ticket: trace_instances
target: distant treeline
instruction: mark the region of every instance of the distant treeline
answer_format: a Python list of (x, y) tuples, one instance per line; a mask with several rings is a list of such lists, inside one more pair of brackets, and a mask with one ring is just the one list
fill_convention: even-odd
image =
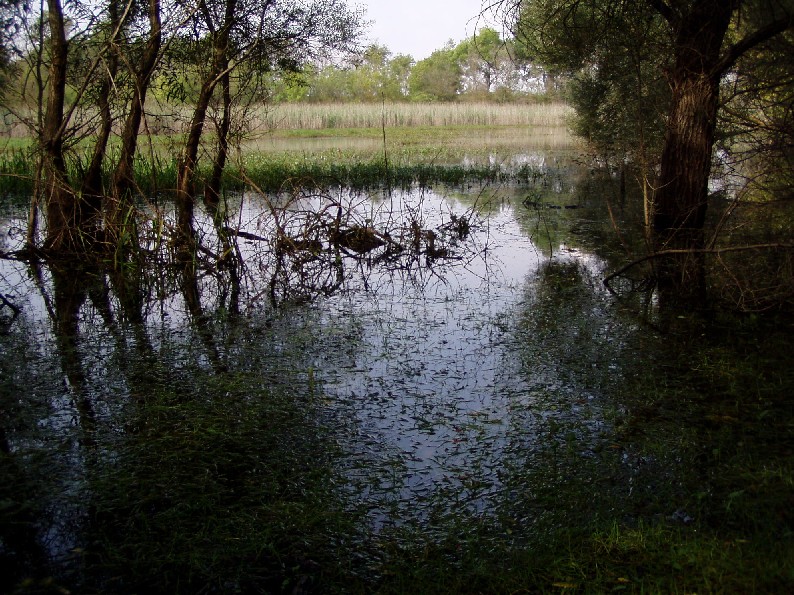
[(273, 81), (274, 99), (281, 101), (310, 101), (314, 102), (403, 100), (420, 101), (453, 101), (462, 99), (512, 101), (557, 94), (559, 81), (523, 57), (521, 49), (512, 39), (504, 40), (496, 30), (484, 27), (473, 36), (457, 44), (451, 41), (425, 59), (416, 61), (409, 55), (393, 55), (386, 46), (371, 45), (361, 54), (340, 64), (331, 64), (323, 67), (311, 66), (298, 73), (279, 77)]

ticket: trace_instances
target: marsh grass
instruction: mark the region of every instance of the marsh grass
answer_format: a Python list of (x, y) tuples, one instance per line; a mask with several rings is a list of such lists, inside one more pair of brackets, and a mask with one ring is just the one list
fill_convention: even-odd
[[(333, 149), (313, 152), (247, 153), (240, 161), (230, 164), (225, 171), (222, 190), (229, 192), (237, 192), (253, 186), (268, 192), (294, 191), (302, 188), (323, 189), (345, 186), (357, 190), (387, 188), (408, 188), (414, 185), (424, 187), (439, 184), (456, 187), (468, 184), (520, 183), (532, 180), (536, 181), (544, 175), (540, 169), (529, 165), (512, 166), (489, 162), (487, 158), (461, 163), (462, 156), (458, 150), (426, 148), (413, 150), (406, 148), (389, 155), (388, 163), (375, 151), (347, 151)], [(171, 157), (155, 154), (153, 158), (139, 156), (134, 163), (137, 188), (143, 197), (155, 197), (161, 194), (167, 195), (176, 185), (177, 160)], [(0, 154), (0, 192), (9, 196), (30, 196), (35, 182), (30, 172), (35, 171), (35, 157), (28, 151)], [(69, 178), (79, 185), (82, 159), (70, 161)], [(210, 174), (205, 166), (198, 171), (199, 182)], [(106, 183), (108, 185), (110, 172), (106, 172)]]
[(333, 103), (329, 104), (287, 103), (253, 112), (250, 119), (253, 128), (273, 130), (373, 129), (390, 128), (439, 127), (493, 127), (506, 126), (547, 128), (564, 126), (571, 112), (569, 107), (562, 103), (505, 104), (481, 102), (415, 103)]
[(641, 372), (630, 377), (615, 399), (623, 405), (611, 414), (615, 429), (594, 452), (585, 457), (579, 448), (547, 448), (529, 467), (504, 476), (506, 493), (512, 494), (509, 507), (475, 518), (448, 519), (443, 528), (406, 530), (389, 535), (384, 546), (389, 553), (379, 593), (601, 593), (617, 591), (635, 593), (789, 593), (794, 585), (794, 520), (790, 504), (794, 486), (794, 433), (789, 396), (794, 393), (794, 371), (783, 365), (788, 323), (768, 333), (769, 345), (759, 351), (752, 331), (737, 320), (729, 321), (723, 332), (703, 340), (683, 331), (668, 336), (667, 374), (661, 377), (651, 361), (638, 362)]
[[(87, 539), (74, 550), (73, 575), (58, 575), (50, 580), (36, 575), (16, 584), (19, 592), (35, 592), (67, 583), (83, 592), (121, 593), (278, 592), (315, 588), (321, 579), (330, 587), (346, 564), (346, 551), (340, 547), (344, 535), (351, 536), (352, 516), (344, 511), (335, 492), (331, 467), (335, 449), (325, 430), (318, 425), (312, 404), (294, 395), (268, 391), (249, 374), (229, 374), (217, 378), (192, 369), (188, 379), (162, 371), (148, 370), (160, 380), (151, 389), (130, 419), (127, 435), (105, 443), (88, 464), (88, 509), (81, 527)], [(296, 381), (295, 386), (305, 397), (308, 387)]]
[(30, 148), (14, 148), (0, 152), (0, 194), (12, 197), (30, 195), (34, 186), (34, 173), (36, 169), (36, 160)]
[[(563, 102), (514, 103), (471, 102), (400, 102), (396, 103), (289, 103), (255, 106), (245, 112), (245, 129), (247, 133), (286, 132), (305, 135), (318, 131), (337, 131), (424, 128), (436, 129), (509, 127), (546, 129), (566, 127), (572, 112)], [(164, 104), (147, 105), (147, 131), (156, 136), (171, 136), (185, 133), (192, 113), (189, 107)], [(12, 149), (29, 142), (29, 131), (18, 125), (8, 123), (0, 128), (3, 148)]]
[[(547, 149), (568, 149), (573, 142), (565, 127), (570, 108), (563, 104), (427, 103), (401, 103), (395, 104), (288, 104), (254, 109), (247, 117), (248, 139), (241, 145), (236, 164), (230, 165), (223, 181), (225, 191), (242, 190), (251, 182), (264, 190), (275, 191), (303, 184), (311, 186), (346, 185), (357, 188), (442, 183), (455, 185), (470, 181), (491, 182), (504, 176), (493, 162), (496, 155), (525, 151), (533, 147)], [(151, 118), (163, 125), (156, 128), (162, 133), (146, 137), (134, 165), (138, 190), (144, 195), (154, 195), (175, 188), (177, 159), (183, 114), (173, 106), (152, 107)], [(30, 195), (33, 189), (36, 160), (31, 139), (7, 138), (0, 150), (0, 193), (7, 195)], [(68, 177), (77, 188), (91, 151), (90, 139), (85, 139), (68, 151)], [(306, 139), (325, 139), (326, 144), (320, 148), (307, 145)], [(108, 148), (108, 164), (114, 163), (113, 155), (117, 148), (114, 140)], [(199, 176), (207, 176), (208, 163), (201, 161)], [(350, 141), (366, 142), (358, 148), (345, 148)], [(213, 144), (209, 134), (206, 143)]]

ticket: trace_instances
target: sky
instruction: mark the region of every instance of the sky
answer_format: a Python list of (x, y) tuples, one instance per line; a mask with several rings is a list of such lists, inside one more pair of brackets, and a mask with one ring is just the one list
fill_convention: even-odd
[(385, 46), (394, 54), (408, 54), (418, 61), (427, 57), (434, 51), (443, 47), (447, 40), (451, 38), (457, 43), (465, 39), (487, 24), (481, 20), (478, 24), (476, 17), (480, 13), (483, 0), (352, 0), (347, 4), (352, 7), (358, 5), (367, 9), (366, 20), (373, 21), (369, 28), (368, 40)]

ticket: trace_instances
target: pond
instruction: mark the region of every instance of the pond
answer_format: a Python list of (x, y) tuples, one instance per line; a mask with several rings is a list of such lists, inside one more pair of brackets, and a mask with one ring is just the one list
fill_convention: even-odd
[[(737, 421), (744, 404), (702, 409), (712, 381), (716, 393), (758, 371), (721, 345), (715, 332), (676, 314), (687, 333), (661, 326), (654, 295), (617, 295), (608, 292), (601, 281), (623, 258), (592, 174), (569, 157), (540, 153), (516, 156), (511, 162), (538, 168), (535, 187), (435, 188), (351, 193), (342, 188), (287, 197), (246, 194), (229, 197), (221, 219), (199, 212), (194, 225), (200, 248), (191, 260), (167, 264), (169, 245), (152, 219), (141, 223), (145, 260), (129, 259), (113, 269), (52, 266), (0, 259), (0, 291), (21, 313), (2, 312), (0, 401), (4, 468), (2, 561), (9, 585), (62, 585), (77, 590), (127, 592), (149, 587), (173, 592), (240, 591), (368, 590), (387, 583), (402, 559), (418, 564), (427, 548), (442, 548), (445, 563), (459, 569), (471, 542), (486, 550), (530, 549), (547, 533), (570, 525), (592, 528), (595, 520), (627, 524), (663, 522), (680, 528), (703, 522), (722, 502), (707, 470), (738, 430), (747, 449), (754, 438)], [(751, 415), (775, 416), (780, 395), (768, 386), (789, 382), (758, 356), (771, 385), (759, 381)], [(326, 240), (341, 228), (373, 231), (376, 246), (339, 248)], [(24, 214), (6, 211), (1, 223), (3, 252), (18, 244)], [(699, 361), (695, 381), (684, 363), (707, 352), (723, 362)], [(635, 433), (645, 419), (654, 439), (639, 439)], [(790, 431), (777, 427), (776, 444), (789, 444)], [(697, 455), (699, 463), (682, 469), (682, 457)], [(603, 190), (616, 181), (595, 182)]]

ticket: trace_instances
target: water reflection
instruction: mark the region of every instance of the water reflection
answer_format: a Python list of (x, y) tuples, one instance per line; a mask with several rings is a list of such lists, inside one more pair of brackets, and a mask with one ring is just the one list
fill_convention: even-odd
[[(3, 448), (16, 462), (32, 456), (59, 457), (52, 477), (71, 486), (38, 498), (53, 505), (35, 518), (38, 539), (51, 559), (62, 560), (92, 532), (104, 535), (120, 520), (102, 499), (107, 469), (147, 478), (160, 466), (179, 476), (178, 452), (152, 452), (152, 444), (175, 450), (190, 442), (191, 419), (178, 412), (186, 405), (230, 415), (221, 425), (234, 436), (240, 427), (251, 434), (234, 442), (217, 433), (199, 434), (215, 457), (232, 458), (245, 478), (194, 453), (221, 501), (235, 493), (254, 500), (267, 478), (246, 468), (267, 394), (288, 395), (290, 413), (303, 430), (279, 439), (296, 453), (310, 447), (317, 458), (332, 460), (337, 494), (346, 510), (364, 519), (364, 530), (377, 532), (407, 524), (431, 525), (452, 514), (492, 515), (515, 497), (515, 470), (524, 468), (553, 443), (591, 453), (605, 427), (601, 395), (620, 374), (618, 361), (628, 327), (621, 326), (610, 299), (597, 282), (605, 267), (602, 257), (586, 250), (563, 224), (538, 224), (510, 191), (503, 189), (464, 194), (426, 190), (366, 196), (339, 191), (312, 195), (266, 197), (250, 193), (194, 215), (196, 245), (167, 262), (168, 247), (154, 231), (142, 241), (147, 258), (102, 270), (32, 267), (18, 262), (2, 261), (3, 295), (11, 295), (23, 309), (0, 342), (8, 373), (3, 383)], [(156, 476), (137, 493), (156, 516), (183, 504), (187, 497), (168, 477)], [(383, 239), (379, 247), (364, 251), (327, 239), (342, 229), (376, 229)], [(572, 201), (572, 186), (551, 184), (536, 191), (559, 202)], [(132, 489), (124, 513), (135, 514)], [(90, 509), (96, 509), (97, 524), (86, 523)], [(329, 440), (311, 438), (320, 426)]]

